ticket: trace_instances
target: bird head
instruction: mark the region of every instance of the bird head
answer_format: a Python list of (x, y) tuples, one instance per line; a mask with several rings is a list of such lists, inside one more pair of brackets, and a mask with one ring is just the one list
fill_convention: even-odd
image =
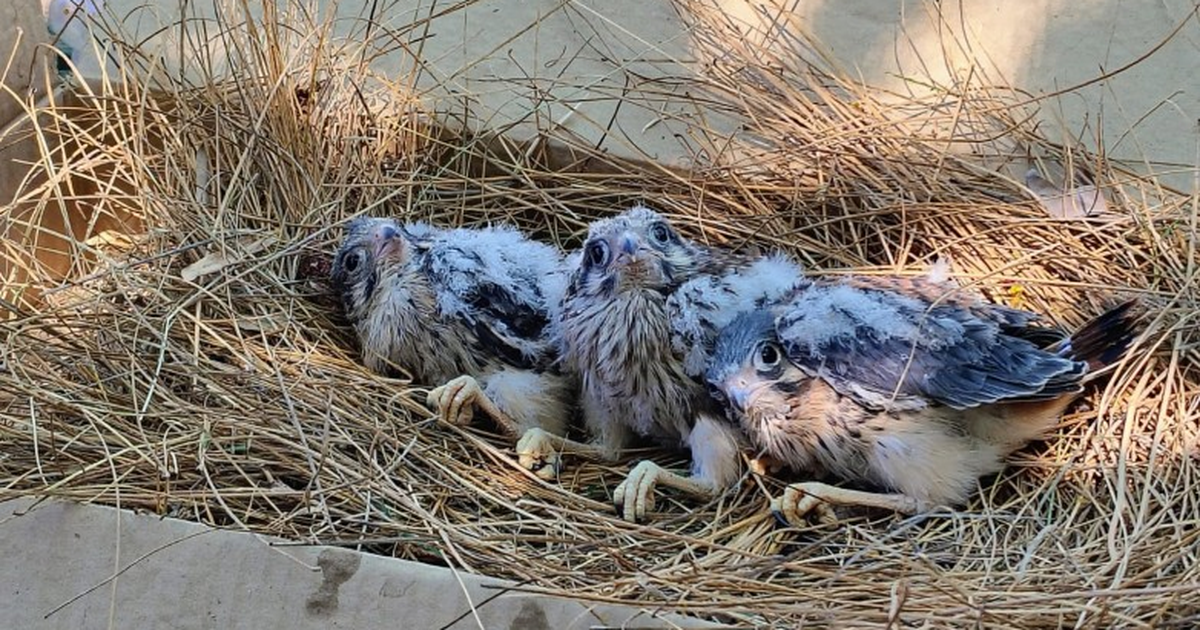
[(378, 286), (381, 276), (396, 268), (404, 266), (411, 260), (413, 245), (408, 239), (403, 226), (394, 220), (383, 218), (360, 217), (347, 224), (344, 239), (334, 259), (331, 271), (331, 282), (341, 301), (347, 315), (352, 320), (358, 319)]
[(711, 396), (725, 407), (730, 419), (741, 423), (744, 428), (752, 429), (753, 418), (769, 411), (790, 408), (788, 398), (803, 377), (798, 368), (790, 363), (785, 350), (777, 338), (774, 315), (765, 309), (740, 313), (718, 335), (705, 377)]
[(642, 206), (637, 206), (623, 214), (593, 223), (573, 277), (574, 289), (590, 294), (613, 295), (629, 290), (647, 289), (667, 293), (689, 278), (700, 266), (702, 253), (695, 245), (680, 237), (667, 220), (659, 214)]

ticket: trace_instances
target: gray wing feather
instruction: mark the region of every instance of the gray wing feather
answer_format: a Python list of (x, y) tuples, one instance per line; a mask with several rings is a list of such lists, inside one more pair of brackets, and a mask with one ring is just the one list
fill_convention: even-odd
[(1004, 401), (1045, 399), (1078, 390), (1085, 365), (1042, 350), (1028, 340), (1006, 333), (1004, 327), (1029, 320), (1013, 309), (982, 311), (980, 306), (941, 304), (896, 292), (840, 283), (811, 285), (794, 293), (782, 308), (776, 329), (791, 361), (800, 368), (827, 381), (840, 392), (874, 408), (909, 409), (936, 403), (959, 409)]
[(438, 308), (443, 315), (460, 319), (474, 328), (478, 337), (493, 351), (511, 363), (524, 367), (525, 363), (540, 362), (547, 351), (547, 327), (563, 291), (564, 280), (560, 254), (553, 247), (530, 240), (514, 228), (506, 227), (490, 227), (481, 229), (456, 229), (443, 231), (430, 238), (423, 263), (437, 294)]

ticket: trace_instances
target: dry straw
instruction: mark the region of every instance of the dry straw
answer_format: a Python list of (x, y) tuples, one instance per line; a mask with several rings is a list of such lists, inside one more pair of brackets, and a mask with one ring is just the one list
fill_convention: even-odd
[[(249, 20), (245, 3), (229, 2), (210, 29), (230, 51), (232, 79), (197, 80), (129, 56), (119, 81), (84, 84), (73, 97), (30, 107), (34, 130), (47, 148), (21, 197), (37, 218), (75, 200), (104, 216), (133, 213), (144, 233), (77, 243), (72, 253), (81, 261), (65, 284), (29, 267), (19, 315), (4, 324), (0, 400), (0, 498), (35, 494), (124, 507), (312, 544), (338, 545), (514, 579), (529, 589), (686, 612), (736, 625), (967, 626), (1186, 627), (1200, 616), (1200, 477), (1197, 473), (1196, 199), (1114, 165), (1104, 155), (1050, 142), (1036, 132), (1027, 96), (977, 78), (914, 97), (878, 93), (846, 79), (784, 18), (752, 37), (707, 3), (682, 0), (677, 8), (696, 39), (701, 72), (680, 78), (699, 105), (687, 133), (697, 161), (690, 172), (618, 162), (577, 145), (569, 155), (540, 143), (522, 146), (467, 131), (472, 120), (416, 72), (381, 78), (371, 70), (374, 54), (420, 55), (420, 22), (404, 32), (373, 27), (367, 14), (349, 39), (334, 39), (330, 25), (298, 7)], [(909, 518), (851, 515), (836, 528), (780, 529), (764, 509), (780, 482), (755, 478), (707, 505), (666, 495), (648, 526), (617, 519), (608, 499), (627, 468), (571, 460), (559, 484), (543, 482), (516, 467), (509, 447), (485, 428), (457, 429), (436, 424), (422, 405), (426, 385), (375, 377), (357, 364), (351, 340), (321, 293), (320, 274), (345, 218), (364, 212), (470, 224), (509, 220), (563, 245), (575, 245), (586, 220), (618, 209), (642, 198), (674, 215), (689, 234), (717, 243), (784, 248), (819, 272), (917, 273), (939, 256), (950, 256), (960, 277), (997, 301), (1019, 299), (1062, 325), (1076, 325), (1118, 297), (1142, 295), (1154, 325), (1131, 358), (1044, 443), (1027, 448), (963, 510)], [(1012, 178), (1033, 159), (1087, 170), (1108, 195), (1112, 216), (1086, 220), (1049, 219)], [(627, 98), (642, 105), (660, 98), (661, 83), (633, 81)], [(204, 56), (183, 55), (204, 76)], [(684, 464), (675, 454), (652, 453), (668, 464)]]

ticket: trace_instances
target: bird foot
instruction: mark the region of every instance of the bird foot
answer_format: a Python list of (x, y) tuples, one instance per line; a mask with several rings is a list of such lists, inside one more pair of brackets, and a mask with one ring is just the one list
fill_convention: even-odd
[(912, 514), (924, 510), (923, 505), (918, 500), (902, 494), (884, 494), (845, 489), (818, 482), (806, 482), (787, 486), (782, 495), (771, 501), (771, 511), (780, 522), (786, 525), (797, 526), (804, 524), (811, 514), (819, 523), (827, 525), (836, 524), (838, 519), (832, 505), (857, 506), (890, 510), (904, 514)]
[(615, 506), (618, 512), (626, 521), (637, 522), (642, 521), (645, 517), (655, 506), (654, 490), (660, 477), (672, 474), (652, 462), (645, 460), (638, 463), (630, 472), (624, 481), (615, 488), (613, 497)]
[(554, 480), (561, 471), (561, 457), (555, 446), (555, 441), (562, 442), (562, 438), (558, 438), (540, 428), (531, 428), (524, 433), (516, 445), (516, 449), (519, 465), (545, 480)]
[(615, 489), (613, 498), (616, 509), (626, 521), (640, 522), (654, 509), (655, 503), (654, 491), (659, 484), (678, 489), (695, 496), (709, 497), (716, 491), (712, 484), (698, 478), (686, 477), (667, 471), (651, 461), (643, 460), (632, 469), (625, 480)]
[(476, 407), (493, 418), (503, 431), (513, 436), (517, 435), (516, 424), (489, 399), (476, 379), (470, 376), (463, 375), (451, 380), (447, 383), (430, 391), (425, 404), (435, 409), (442, 420), (453, 425), (464, 426), (472, 422)]

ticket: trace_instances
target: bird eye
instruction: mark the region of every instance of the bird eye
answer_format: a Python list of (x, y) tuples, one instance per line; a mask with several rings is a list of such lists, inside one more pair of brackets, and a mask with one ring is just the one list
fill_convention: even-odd
[(773, 343), (765, 343), (759, 349), (755, 361), (755, 367), (759, 370), (767, 370), (772, 369), (779, 365), (782, 358), (782, 354), (777, 344)]
[(608, 246), (602, 241), (596, 241), (587, 246), (587, 259), (592, 266), (602, 266), (607, 263), (609, 254)]
[(361, 264), (362, 252), (358, 250), (351, 253), (344, 259), (343, 264), (344, 268), (347, 272), (353, 274)]
[(663, 223), (658, 223), (652, 226), (650, 233), (653, 240), (660, 245), (668, 242), (671, 236), (671, 232), (668, 226)]

